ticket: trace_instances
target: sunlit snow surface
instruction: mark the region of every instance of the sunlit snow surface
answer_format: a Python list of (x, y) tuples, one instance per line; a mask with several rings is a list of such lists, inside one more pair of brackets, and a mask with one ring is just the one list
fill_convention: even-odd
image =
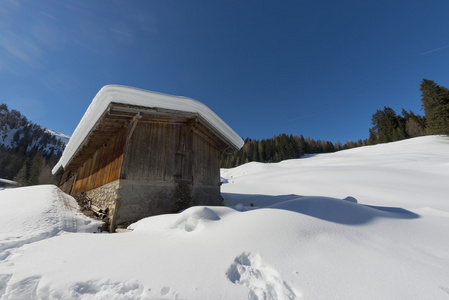
[(144, 219), (130, 226), (135, 231), (121, 234), (89, 234), (100, 225), (78, 214), (73, 199), (52, 186), (43, 186), (0, 191), (0, 299), (7, 299), (304, 299), (449, 299), (449, 137), (431, 136), (393, 143), (360, 148), (272, 164), (251, 163), (232, 169), (222, 170), (222, 191), (227, 207), (193, 207), (178, 214), (164, 215)]

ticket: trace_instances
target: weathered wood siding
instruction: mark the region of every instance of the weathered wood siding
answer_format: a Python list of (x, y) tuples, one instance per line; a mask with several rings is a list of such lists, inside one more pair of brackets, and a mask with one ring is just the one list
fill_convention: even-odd
[(123, 174), (122, 178), (127, 180), (148, 181), (167, 181), (172, 182), (176, 179), (191, 180), (191, 163), (188, 157), (190, 155), (191, 135), (188, 134), (185, 124), (155, 123), (143, 122), (138, 123), (130, 140), (130, 144), (125, 155)]
[(96, 188), (120, 178), (120, 172), (123, 159), (123, 155), (126, 137), (127, 129), (124, 128), (117, 132), (117, 135), (112, 138), (100, 148), (77, 170), (75, 182), (74, 182), (71, 194), (77, 195), (76, 194)]
[(76, 174), (76, 172), (72, 170), (73, 171), (67, 171), (62, 174), (60, 179), (59, 188), (64, 192), (68, 194), (71, 194), (72, 189)]
[(197, 134), (193, 134), (193, 144), (192, 171), (194, 180), (194, 184), (198, 184), (212, 186), (219, 186), (220, 178), (220, 154), (219, 150), (206, 140), (202, 137)]

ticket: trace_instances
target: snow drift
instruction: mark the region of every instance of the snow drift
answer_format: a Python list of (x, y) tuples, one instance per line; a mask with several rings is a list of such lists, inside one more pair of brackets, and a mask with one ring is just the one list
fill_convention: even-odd
[(5, 258), (23, 245), (49, 238), (69, 232), (91, 232), (98, 231), (98, 227), (101, 223), (88, 218), (79, 212), (79, 207), (75, 200), (61, 191), (57, 187), (50, 185), (45, 185), (15, 189), (7, 189), (0, 192), (0, 218), (1, 222), (0, 241), (0, 258)]

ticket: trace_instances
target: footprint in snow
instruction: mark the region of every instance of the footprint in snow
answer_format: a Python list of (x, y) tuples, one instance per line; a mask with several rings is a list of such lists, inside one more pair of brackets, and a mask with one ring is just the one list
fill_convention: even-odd
[(248, 297), (251, 300), (272, 300), (276, 299), (280, 300), (285, 299), (297, 299), (298, 295), (297, 296), (291, 287), (284, 282), (276, 269), (263, 263), (259, 254), (255, 254), (248, 252), (243, 252), (240, 256), (236, 257), (226, 273), (227, 277), (232, 283), (248, 287), (250, 290)]
[(168, 294), (170, 290), (170, 288), (166, 286), (165, 286), (161, 288), (161, 295), (164, 296)]

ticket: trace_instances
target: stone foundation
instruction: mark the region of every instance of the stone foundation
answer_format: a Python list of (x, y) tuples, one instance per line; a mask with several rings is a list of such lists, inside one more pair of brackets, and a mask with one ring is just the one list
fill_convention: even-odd
[(115, 217), (115, 222), (117, 225), (124, 222), (133, 222), (146, 217), (162, 214), (175, 213), (192, 206), (199, 205), (220, 205), (222, 201), (219, 186), (192, 185), (191, 183), (181, 182), (153, 181), (152, 182), (144, 181), (125, 180), (121, 179), (120, 184), (119, 195), (118, 199), (119, 203), (118, 210)]
[(197, 206), (202, 205), (209, 206), (207, 205), (216, 206), (221, 205), (223, 201), (221, 194), (219, 185), (209, 185), (195, 184), (192, 189), (192, 201), (189, 206)]
[(119, 201), (118, 209), (114, 221), (116, 225), (126, 222), (133, 222), (146, 217), (156, 215), (176, 212), (176, 208), (174, 206), (174, 198), (175, 187), (172, 183), (161, 181), (154, 181), (150, 183), (146, 181), (123, 180), (120, 180)]
[(91, 204), (96, 206), (102, 210), (107, 216), (107, 217), (111, 218), (114, 212), (115, 203), (118, 198), (119, 192), (118, 194), (120, 180), (116, 180), (106, 184), (102, 186), (85, 192), (87, 197), (92, 200)]
[[(222, 201), (219, 186), (199, 185), (192, 185), (192, 183), (184, 181), (173, 182), (163, 181), (138, 181), (132, 180), (120, 179), (94, 189), (85, 192), (86, 196), (91, 200), (91, 204), (99, 208), (110, 220), (111, 231), (113, 231), (117, 225), (134, 222), (146, 217), (163, 214), (174, 213), (192, 206), (201, 205), (220, 205)], [(117, 206), (117, 212), (114, 211)]]

